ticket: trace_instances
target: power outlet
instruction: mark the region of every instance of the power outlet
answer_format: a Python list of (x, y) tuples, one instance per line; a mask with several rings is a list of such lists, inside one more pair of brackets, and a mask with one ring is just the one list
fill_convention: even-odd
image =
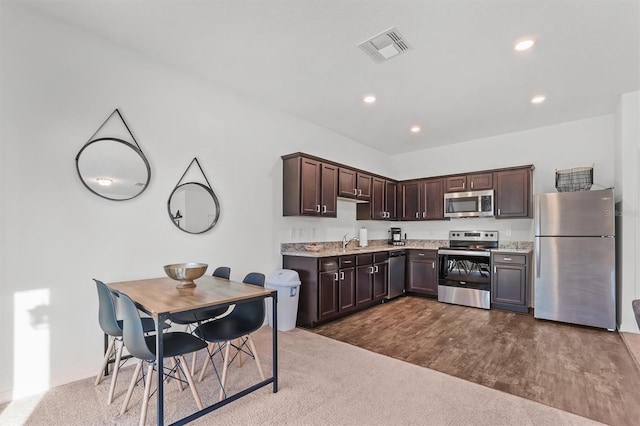
[(512, 233), (511, 230), (512, 229), (506, 229), (505, 231), (505, 235), (508, 237), (510, 237)]

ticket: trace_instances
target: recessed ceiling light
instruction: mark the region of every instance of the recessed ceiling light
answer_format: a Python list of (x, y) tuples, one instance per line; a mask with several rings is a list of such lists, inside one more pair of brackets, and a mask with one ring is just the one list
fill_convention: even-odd
[(539, 104), (544, 102), (546, 100), (546, 96), (542, 95), (538, 95), (531, 98), (531, 103), (535, 104)]
[(414, 133), (419, 133), (421, 130), (422, 129), (418, 126), (412, 126), (410, 129), (411, 132)]
[(368, 95), (364, 97), (363, 100), (365, 103), (369, 103), (370, 104), (375, 102), (376, 101), (376, 97), (372, 95)]
[(108, 178), (97, 178), (96, 180), (100, 186), (108, 186), (112, 184), (112, 180)]
[(515, 44), (514, 49), (517, 51), (524, 51), (529, 49), (535, 44), (534, 40), (530, 39), (525, 39), (520, 41)]

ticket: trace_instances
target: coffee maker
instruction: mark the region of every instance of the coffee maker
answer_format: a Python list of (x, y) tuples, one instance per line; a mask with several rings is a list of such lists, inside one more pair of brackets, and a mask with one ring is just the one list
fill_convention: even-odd
[(391, 227), (389, 233), (390, 235), (388, 243), (391, 245), (398, 246), (404, 245), (405, 243), (401, 236), (401, 228), (397, 228), (393, 227), (392, 229)]

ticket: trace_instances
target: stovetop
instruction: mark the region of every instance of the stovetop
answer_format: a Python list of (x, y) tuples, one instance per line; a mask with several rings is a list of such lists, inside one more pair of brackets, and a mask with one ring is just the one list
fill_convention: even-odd
[(486, 251), (492, 248), (498, 248), (498, 231), (449, 231), (449, 245), (448, 249)]

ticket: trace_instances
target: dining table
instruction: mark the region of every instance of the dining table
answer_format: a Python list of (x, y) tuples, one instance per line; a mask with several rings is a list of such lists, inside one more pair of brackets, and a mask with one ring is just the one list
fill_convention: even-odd
[(196, 286), (188, 288), (177, 288), (178, 281), (165, 277), (108, 283), (109, 288), (128, 295), (140, 310), (150, 315), (154, 320), (157, 332), (156, 336), (157, 392), (157, 425), (164, 425), (163, 346), (163, 324), (170, 319), (172, 314), (181, 313), (195, 313), (215, 307), (229, 306), (271, 297), (272, 309), (272, 376), (243, 390), (225, 398), (171, 424), (174, 425), (183, 425), (215, 410), (271, 383), (275, 394), (278, 390), (277, 349), (277, 290), (252, 285), (207, 275), (194, 280)]

